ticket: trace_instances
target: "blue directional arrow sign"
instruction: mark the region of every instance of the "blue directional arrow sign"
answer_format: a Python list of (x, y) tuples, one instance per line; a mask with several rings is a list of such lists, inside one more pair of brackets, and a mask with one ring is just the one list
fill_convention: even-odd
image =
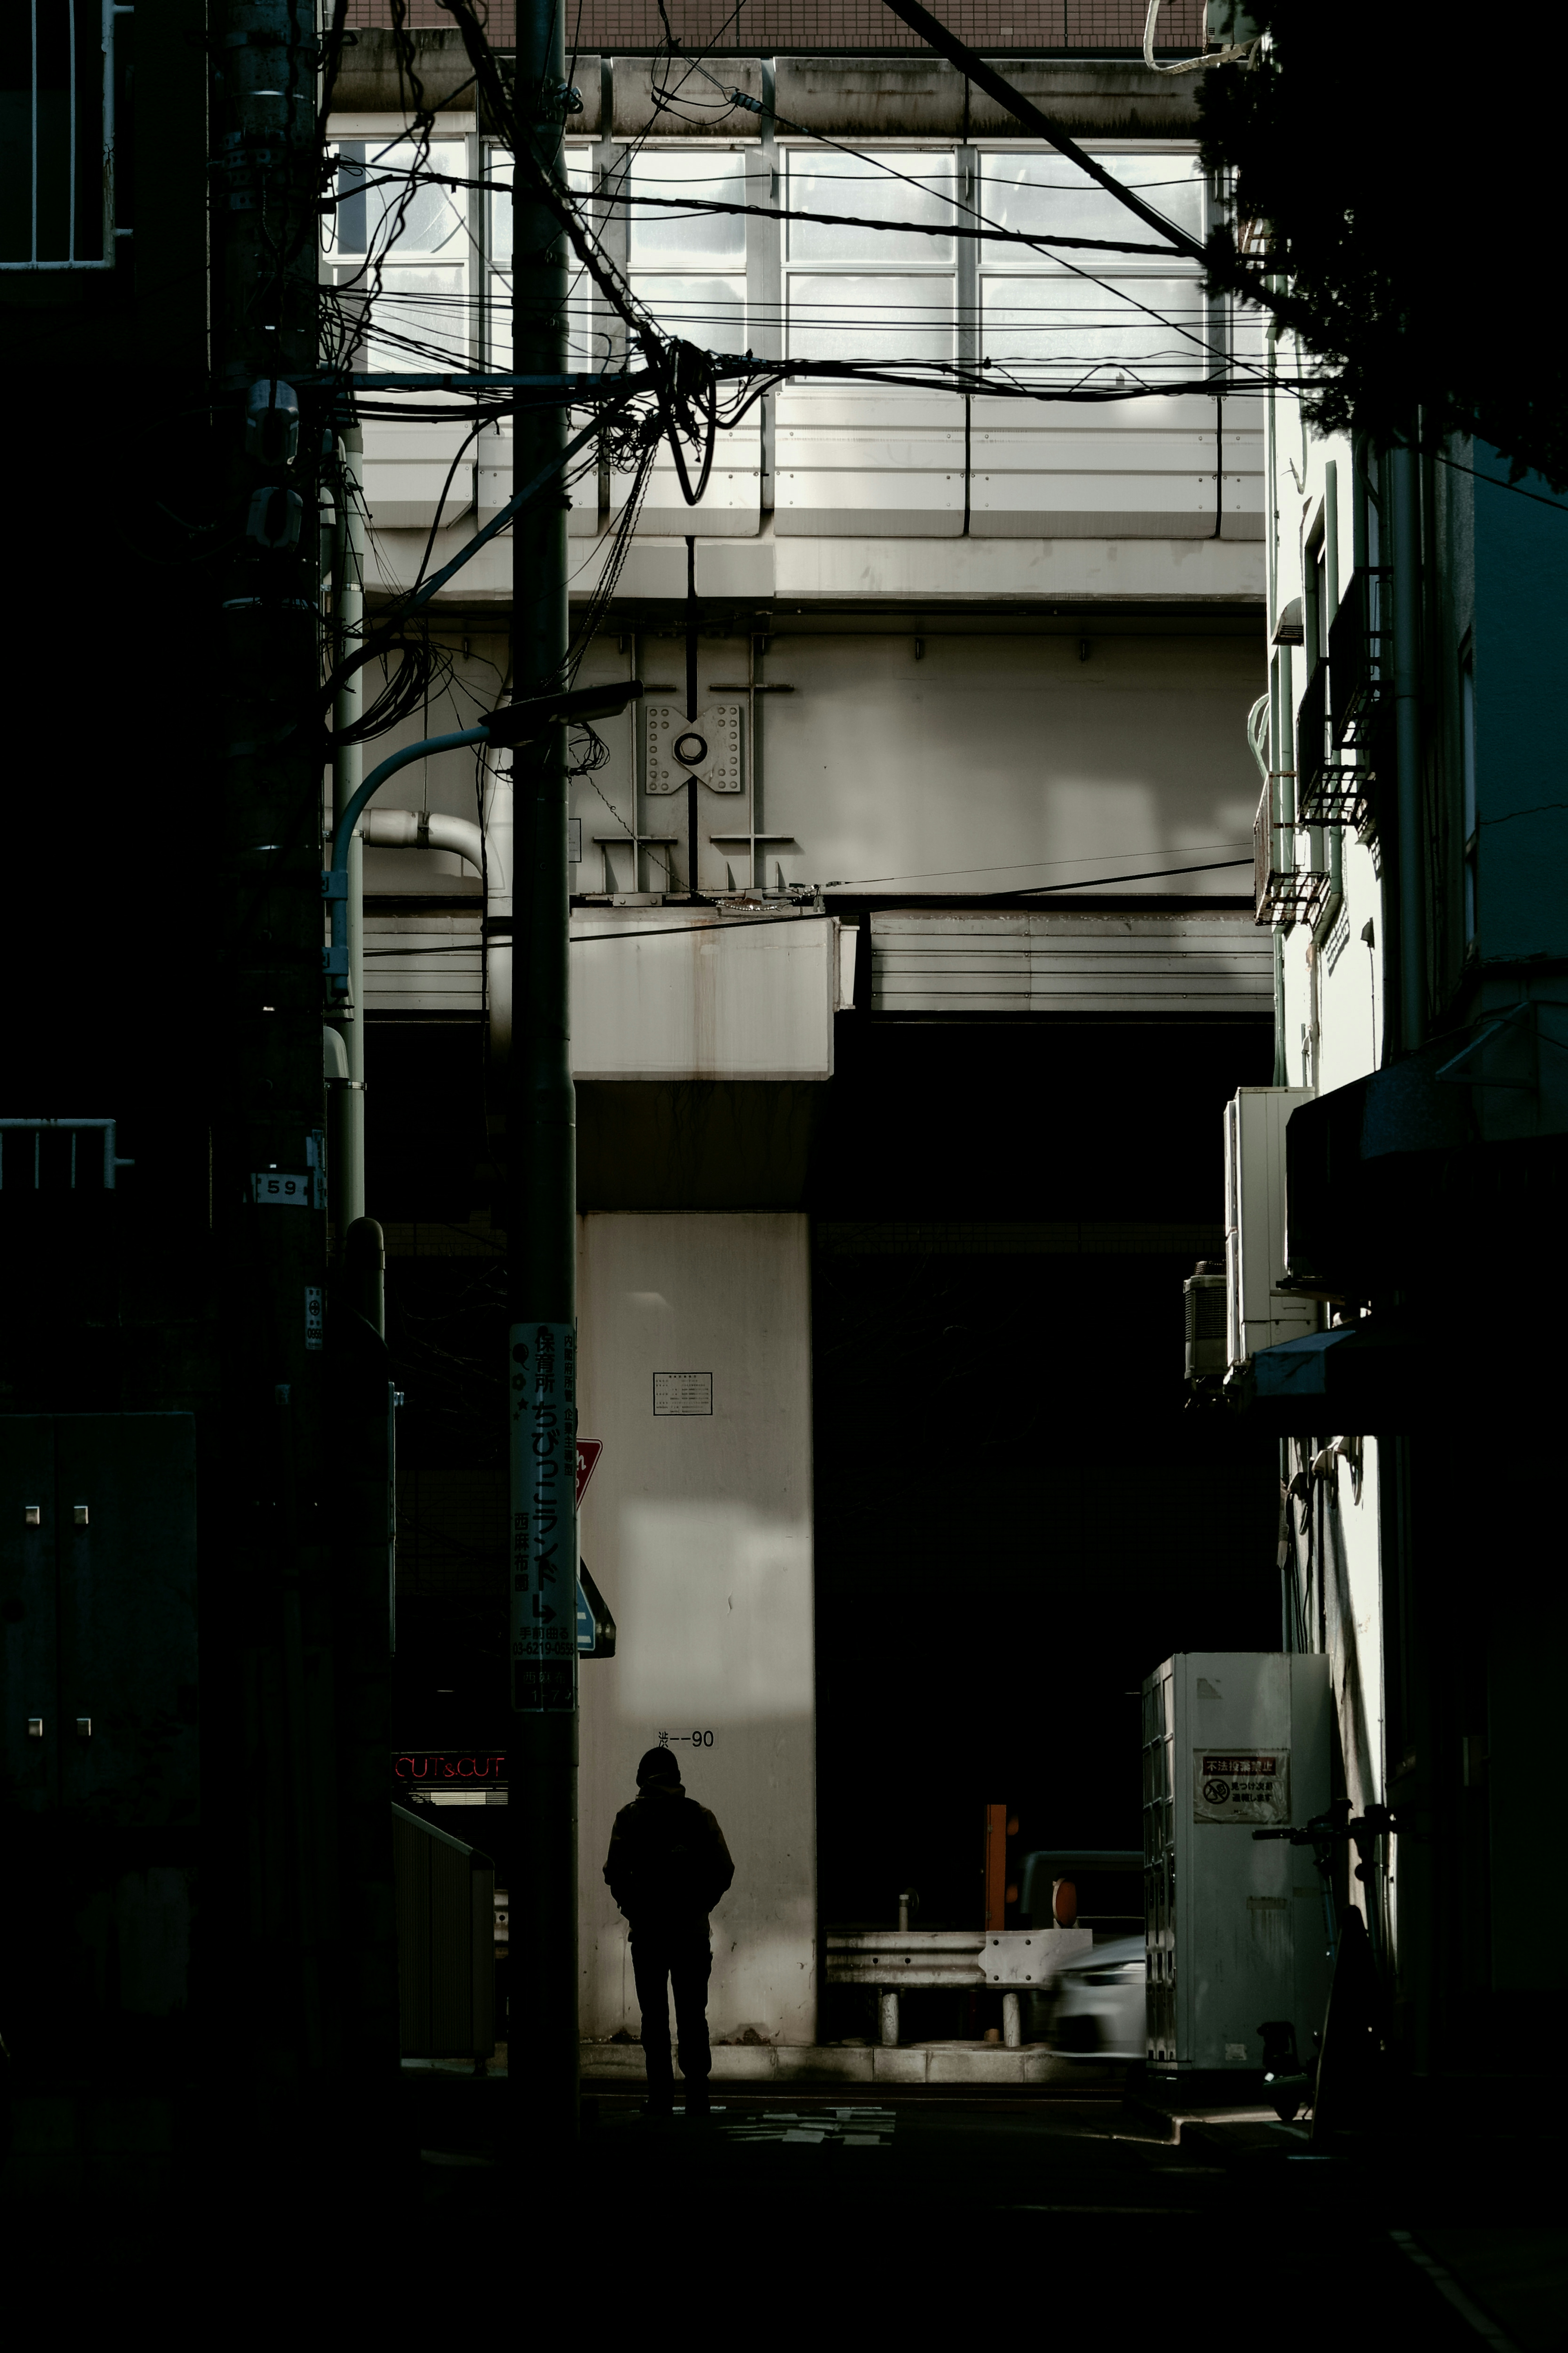
[(580, 1560), (576, 1591), (576, 1643), (580, 1657), (611, 1658), (616, 1654), (616, 1624), (584, 1562)]

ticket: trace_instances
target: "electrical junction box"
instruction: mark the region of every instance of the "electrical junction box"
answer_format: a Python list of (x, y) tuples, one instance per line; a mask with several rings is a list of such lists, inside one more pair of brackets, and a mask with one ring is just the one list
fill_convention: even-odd
[(690, 776), (717, 793), (738, 794), (742, 790), (742, 707), (740, 702), (711, 703), (700, 710), (695, 721), (687, 721), (682, 704), (647, 702), (643, 706), (647, 754), (646, 792), (656, 797), (682, 791)]
[(1315, 1333), (1319, 1327), (1318, 1302), (1279, 1289), (1285, 1271), (1286, 1195), (1285, 1128), (1293, 1110), (1314, 1098), (1310, 1089), (1243, 1088), (1225, 1106), (1226, 1275), (1228, 1365), (1235, 1369), (1258, 1352)]
[(1300, 1826), (1327, 1809), (1331, 1796), (1331, 1696), (1327, 1656), (1279, 1652), (1199, 1652), (1167, 1659), (1143, 1683), (1143, 1802), (1147, 1954), (1147, 2063), (1164, 2074), (1258, 2071), (1262, 2065), (1261, 2022), (1290, 2019), (1300, 2053), (1310, 2062), (1325, 2013), (1329, 1984), (1328, 1940), (1321, 1881), (1309, 1848), (1253, 1840), (1255, 1828)]

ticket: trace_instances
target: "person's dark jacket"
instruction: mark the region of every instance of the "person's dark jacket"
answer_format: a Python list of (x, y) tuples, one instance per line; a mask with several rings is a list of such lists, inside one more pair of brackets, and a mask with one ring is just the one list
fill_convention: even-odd
[(604, 1874), (619, 1908), (630, 1922), (632, 1937), (708, 1935), (708, 1915), (733, 1882), (734, 1866), (715, 1815), (689, 1798), (678, 1781), (646, 1785), (636, 1800), (616, 1814)]

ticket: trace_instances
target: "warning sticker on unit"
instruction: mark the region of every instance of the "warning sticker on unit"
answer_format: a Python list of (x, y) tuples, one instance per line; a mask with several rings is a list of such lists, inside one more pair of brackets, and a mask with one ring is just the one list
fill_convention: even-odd
[(1201, 1748), (1194, 1752), (1194, 1820), (1199, 1823), (1288, 1824), (1290, 1818), (1288, 1750), (1219, 1751)]

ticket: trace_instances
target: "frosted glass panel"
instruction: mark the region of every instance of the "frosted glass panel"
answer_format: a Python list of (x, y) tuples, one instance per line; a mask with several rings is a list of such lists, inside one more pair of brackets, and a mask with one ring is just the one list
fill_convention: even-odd
[(954, 288), (951, 276), (819, 274), (793, 271), (788, 280), (788, 354), (795, 358), (944, 361), (952, 358)]
[[(712, 265), (743, 267), (746, 246), (746, 221), (742, 216), (699, 212), (688, 213), (628, 201), (628, 252), (632, 267)], [(626, 181), (628, 195), (642, 194), (662, 199), (687, 197), (739, 204), (760, 200), (756, 192), (748, 197), (743, 153), (710, 154), (658, 151), (639, 154)]]
[[(790, 208), (947, 229), (952, 222), (953, 163), (950, 157), (904, 153), (860, 158), (834, 153), (824, 159), (790, 155), (786, 185)], [(883, 268), (902, 261), (940, 265), (952, 258), (951, 235), (900, 234), (793, 221), (787, 225), (787, 258), (791, 263), (869, 262)], [(890, 164), (898, 178), (878, 164)]]
[(347, 142), (341, 146), (337, 182), (336, 252), (395, 251), (400, 257), (460, 251), (466, 239), (468, 192), (411, 180), (416, 169), (463, 177), (466, 167), (463, 142), (434, 141), (426, 160), (413, 142)]
[[(1025, 233), (1132, 239), (1141, 243), (1158, 243), (1158, 234), (1063, 157), (1051, 155), (986, 154), (982, 161), (980, 204), (988, 224)], [(1202, 237), (1204, 223), (1204, 178), (1195, 157), (1165, 154), (1147, 156), (1110, 154), (1100, 159), (1121, 184), (1134, 189), (1157, 212), (1191, 236)], [(1026, 250), (987, 244), (982, 248), (984, 268), (1038, 268), (1038, 261)], [(1150, 257), (1146, 267), (1164, 268), (1158, 257)]]
[(1234, 301), (1231, 306), (1230, 335), (1232, 365), (1245, 373), (1264, 370), (1267, 361), (1268, 314), (1254, 305)]
[(1064, 275), (987, 280), (983, 288), (983, 354), (993, 366), (1104, 383), (1121, 371), (1146, 380), (1202, 377), (1210, 368), (1205, 308), (1200, 287), (1192, 280), (1135, 279), (1121, 286)]
[[(494, 266), (509, 268), (512, 258), (512, 190), (514, 167), (511, 159), (498, 150), (486, 149), (484, 176), (489, 187), (485, 199), (488, 209), (489, 258)], [(568, 187), (580, 196), (593, 191), (594, 169), (588, 161), (578, 162), (568, 158), (565, 175)], [(596, 227), (600, 217), (599, 206), (584, 207), (584, 224)]]
[(469, 316), (462, 266), (405, 267), (388, 271), (372, 306), (372, 327), (365, 365), (372, 371), (424, 371), (468, 365)]
[(632, 288), (666, 332), (713, 352), (737, 353), (746, 349), (744, 281), (741, 279), (671, 275), (634, 276)]

